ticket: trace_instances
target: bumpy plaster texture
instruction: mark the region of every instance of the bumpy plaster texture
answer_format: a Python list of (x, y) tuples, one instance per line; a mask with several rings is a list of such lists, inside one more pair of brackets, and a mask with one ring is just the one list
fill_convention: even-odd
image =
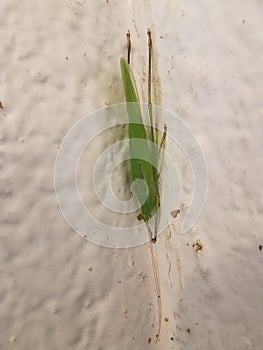
[[(0, 228), (0, 349), (9, 349), (64, 349), (139, 349), (230, 350), (263, 349), (262, 325), (263, 253), (262, 247), (263, 205), (261, 192), (262, 186), (262, 73), (262, 26), (263, 4), (260, 0), (242, 1), (123, 1), (33, 1), (3, 0), (0, 4), (1, 21), (0, 98), (2, 105), (0, 112)], [(130, 28), (134, 43), (133, 62), (139, 90), (145, 92), (146, 31), (149, 26), (153, 32), (158, 103), (179, 115), (192, 129), (202, 145), (209, 169), (209, 190), (205, 209), (196, 225), (185, 236), (179, 233), (179, 223), (184, 214), (184, 206), (172, 225), (160, 237), (157, 247), (163, 306), (163, 323), (160, 342), (154, 343), (157, 322), (156, 301), (148, 245), (118, 250), (96, 246), (79, 237), (65, 221), (57, 205), (54, 189), (54, 166), (59, 146), (67, 131), (82, 117), (105, 105), (123, 101), (119, 69), (119, 58), (125, 54), (125, 32)]]

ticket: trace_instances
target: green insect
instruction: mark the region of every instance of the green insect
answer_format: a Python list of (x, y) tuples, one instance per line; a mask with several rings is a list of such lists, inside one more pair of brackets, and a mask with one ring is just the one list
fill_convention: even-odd
[[(156, 339), (157, 342), (161, 328), (161, 322), (162, 314), (160, 286), (156, 260), (156, 256), (153, 244), (157, 239), (161, 200), (160, 199), (160, 182), (159, 182), (163, 151), (165, 146), (167, 128), (164, 125), (164, 131), (158, 144), (158, 135), (153, 115), (153, 111), (151, 99), (152, 63), (152, 41), (150, 29), (148, 30), (149, 61), (148, 74), (148, 114), (150, 127), (146, 127), (143, 122), (142, 112), (138, 93), (135, 81), (130, 65), (131, 42), (129, 31), (127, 34), (127, 45), (128, 51), (127, 60), (122, 57), (120, 62), (123, 85), (127, 104), (126, 106), (129, 119), (130, 160), (130, 180), (133, 185), (132, 190), (133, 194), (137, 199), (140, 205), (140, 216), (144, 221), (149, 232), (152, 263), (158, 301), (159, 324)], [(154, 229), (150, 227), (149, 222), (155, 214)]]
[[(160, 205), (160, 195), (159, 182), (161, 163), (163, 149), (165, 144), (166, 132), (166, 125), (160, 144), (158, 144), (157, 137), (157, 131), (154, 125), (151, 98), (151, 77), (152, 47), (151, 32), (148, 30), (149, 44), (149, 60), (148, 83), (148, 108), (149, 114), (150, 130), (147, 130), (143, 122), (142, 114), (140, 106), (140, 102), (134, 77), (130, 65), (130, 54), (131, 48), (130, 37), (130, 33), (127, 34), (128, 42), (128, 60), (121, 58), (120, 64), (125, 95), (127, 104), (127, 108), (129, 119), (130, 158), (131, 180), (134, 184), (133, 192), (141, 205), (141, 211), (142, 217), (147, 224), (155, 213), (156, 221), (154, 229), (152, 233), (152, 240), (156, 242), (158, 226), (158, 212)], [(148, 188), (140, 181), (135, 180), (144, 180)], [(144, 142), (138, 142), (138, 139), (142, 140)], [(138, 154), (142, 157), (136, 158)]]

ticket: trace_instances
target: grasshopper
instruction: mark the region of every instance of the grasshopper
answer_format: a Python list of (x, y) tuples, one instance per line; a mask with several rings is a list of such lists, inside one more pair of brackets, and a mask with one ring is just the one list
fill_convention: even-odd
[[(130, 66), (131, 45), (130, 32), (127, 33), (127, 60), (121, 57), (120, 64), (123, 84), (129, 121), (129, 128), (128, 126), (130, 145), (130, 179), (133, 184), (132, 191), (134, 196), (138, 201), (140, 205), (140, 213), (137, 217), (144, 220), (148, 230), (152, 264), (158, 303), (158, 330), (156, 336), (157, 343), (161, 329), (162, 309), (160, 285), (157, 264), (157, 260), (155, 250), (153, 245), (157, 240), (160, 207), (161, 203), (160, 196), (160, 184), (159, 180), (167, 131), (166, 125), (164, 125), (164, 131), (160, 143), (158, 143), (158, 137), (153, 114), (152, 101), (152, 42), (151, 31), (147, 30), (148, 40), (148, 112), (150, 129), (144, 126), (138, 91), (132, 70)], [(154, 229), (150, 228), (149, 221), (155, 215)], [(138, 146), (138, 138), (142, 141)], [(139, 153), (142, 157), (138, 157)]]

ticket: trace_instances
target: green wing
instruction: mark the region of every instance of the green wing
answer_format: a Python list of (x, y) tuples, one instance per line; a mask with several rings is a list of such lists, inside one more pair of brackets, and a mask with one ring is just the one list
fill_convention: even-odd
[[(131, 181), (133, 184), (133, 191), (141, 206), (141, 211), (146, 222), (150, 220), (154, 213), (159, 207), (158, 176), (158, 156), (157, 147), (153, 147), (153, 144), (148, 144), (148, 140), (153, 140), (147, 134), (144, 124), (140, 107), (138, 93), (132, 71), (130, 66), (124, 58), (121, 58), (120, 65), (124, 89), (127, 105), (127, 109), (129, 120), (130, 157), (131, 175)], [(141, 181), (135, 181), (138, 180), (144, 180), (147, 186)]]

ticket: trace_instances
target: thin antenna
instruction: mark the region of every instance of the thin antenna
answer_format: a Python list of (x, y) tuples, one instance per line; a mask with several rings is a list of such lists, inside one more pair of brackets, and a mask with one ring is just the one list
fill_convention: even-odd
[(130, 61), (131, 47), (130, 33), (129, 29), (126, 35), (127, 37), (127, 63), (130, 64)]
[(148, 48), (149, 52), (148, 63), (148, 104), (150, 105), (152, 104), (151, 97), (151, 89), (152, 71), (152, 43), (151, 32), (149, 28), (147, 32), (148, 38)]

